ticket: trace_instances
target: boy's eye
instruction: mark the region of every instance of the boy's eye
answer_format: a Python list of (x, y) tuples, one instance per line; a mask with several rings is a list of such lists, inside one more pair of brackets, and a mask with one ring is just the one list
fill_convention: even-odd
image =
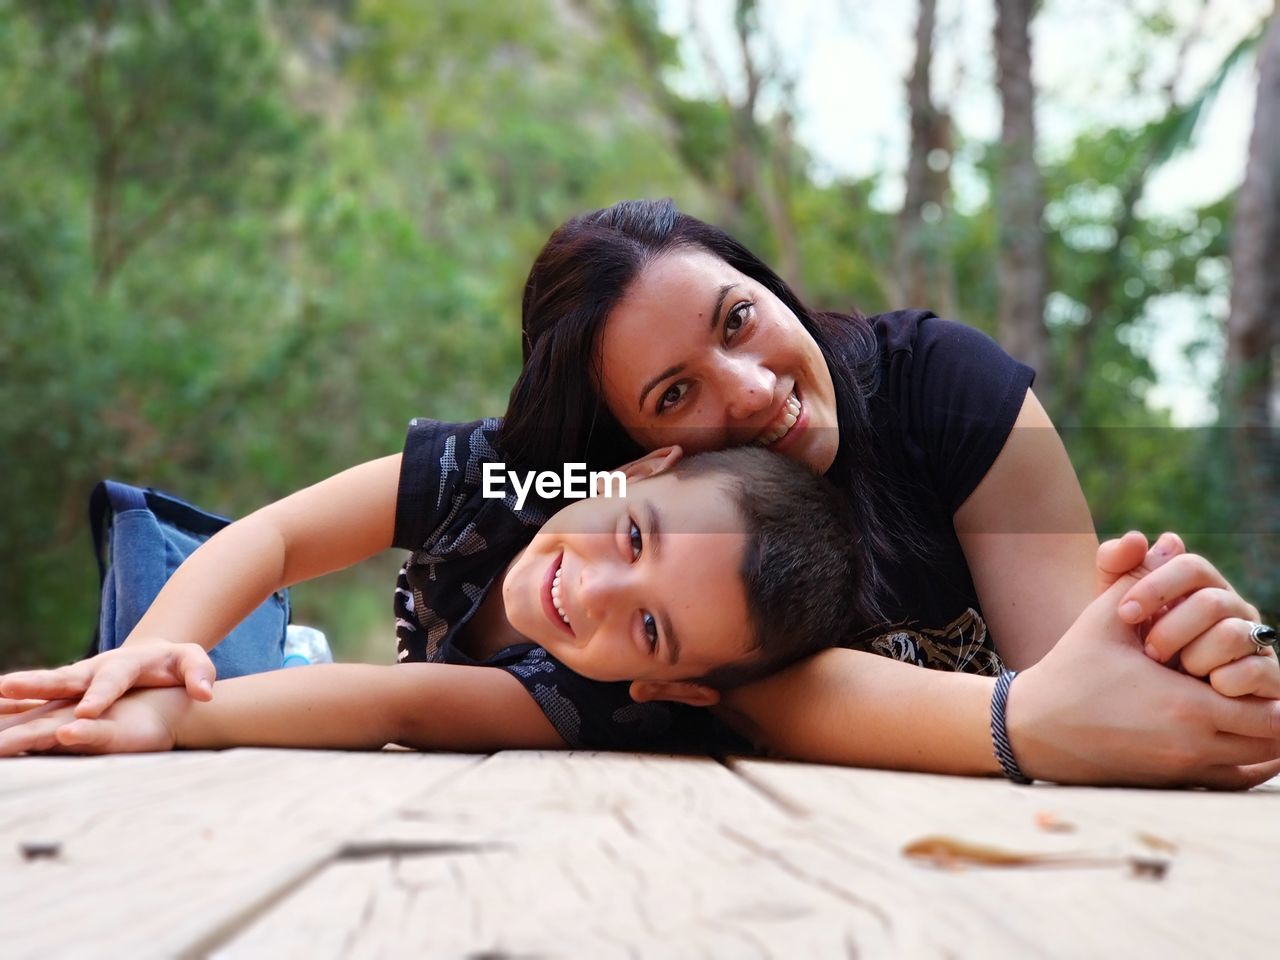
[(643, 615), (642, 620), (646, 636), (652, 652), (656, 652), (658, 644), (658, 631), (656, 621), (652, 614), (645, 612)]
[(639, 558), (643, 548), (643, 541), (641, 532), (634, 520), (630, 520), (629, 535), (633, 561)]
[(752, 301), (743, 301), (735, 306), (725, 320), (724, 325), (727, 340), (729, 334), (735, 333), (745, 325), (753, 305)]
[(660, 397), (657, 403), (656, 412), (660, 414), (683, 399), (688, 390), (688, 383), (681, 382), (673, 385), (667, 388)]

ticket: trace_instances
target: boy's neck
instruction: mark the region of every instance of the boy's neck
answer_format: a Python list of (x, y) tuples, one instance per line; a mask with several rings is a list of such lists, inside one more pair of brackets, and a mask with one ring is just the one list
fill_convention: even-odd
[(522, 549), (495, 579), (475, 613), (465, 625), (459, 636), (459, 642), (465, 652), (475, 659), (484, 660), (511, 645), (534, 642), (513, 628), (506, 616), (503, 587), (511, 568), (523, 553)]

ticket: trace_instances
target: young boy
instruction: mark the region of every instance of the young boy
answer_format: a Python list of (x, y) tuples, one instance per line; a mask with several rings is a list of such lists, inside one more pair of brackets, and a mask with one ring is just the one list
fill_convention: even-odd
[[(390, 741), (420, 748), (573, 747), (689, 750), (709, 744), (712, 718), (699, 708), (717, 703), (719, 690), (760, 677), (851, 635), (870, 616), (851, 545), (858, 534), (823, 481), (785, 458), (745, 447), (681, 460), (679, 448), (661, 449), (623, 468), (628, 495), (575, 500), (552, 516), (545, 500), (526, 507), (517, 495), (485, 496), (484, 465), (496, 461), (497, 420), (458, 425), (415, 420), (402, 455), (364, 464), (258, 511), (215, 536), (179, 568), (121, 648), (55, 672), (84, 696), (78, 706), (56, 701), (25, 714), (23, 746), (9, 733), (8, 749), (106, 752), (243, 745), (378, 749)], [(218, 681), (216, 697), (200, 683), (212, 670), (204, 653), (274, 590), (356, 562), (391, 545), (413, 550), (395, 590), (399, 665), (326, 664)], [(186, 684), (189, 690), (138, 690), (115, 702), (128, 687)]]

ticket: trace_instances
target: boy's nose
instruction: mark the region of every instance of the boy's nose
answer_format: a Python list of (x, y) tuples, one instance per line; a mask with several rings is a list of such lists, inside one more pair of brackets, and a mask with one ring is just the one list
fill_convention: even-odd
[(623, 571), (616, 569), (617, 565), (597, 562), (584, 566), (579, 576), (578, 589), (578, 598), (583, 610), (591, 620), (598, 622), (606, 618), (609, 612), (624, 597), (626, 586), (626, 579)]

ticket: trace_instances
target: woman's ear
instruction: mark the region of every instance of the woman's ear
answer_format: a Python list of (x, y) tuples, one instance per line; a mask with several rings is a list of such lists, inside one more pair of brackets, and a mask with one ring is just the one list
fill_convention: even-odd
[(720, 699), (719, 691), (711, 687), (691, 681), (633, 681), (630, 686), (630, 696), (636, 702), (641, 703), (659, 700), (672, 701), (698, 707), (708, 707), (716, 705)]
[(676, 445), (659, 448), (642, 457), (624, 465), (619, 469), (626, 477), (629, 482), (640, 480), (667, 472), (675, 466), (683, 456), (682, 448)]

